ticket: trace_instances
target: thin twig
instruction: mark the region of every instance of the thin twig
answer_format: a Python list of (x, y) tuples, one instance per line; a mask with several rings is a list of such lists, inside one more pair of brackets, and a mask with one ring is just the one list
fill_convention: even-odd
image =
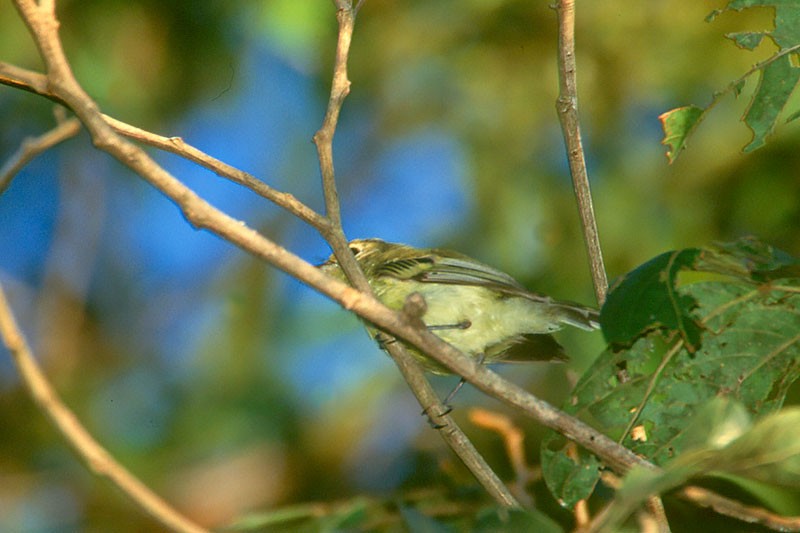
[(558, 54), (559, 84), (559, 94), (556, 105), (566, 146), (569, 165), (582, 224), (585, 243), (590, 262), (591, 272), (597, 300), (600, 306), (604, 303), (608, 285), (607, 276), (604, 265), (584, 154), (581, 138), (578, 111), (578, 101), (576, 73), (574, 23), (575, 11), (574, 0), (559, 0), (557, 7), (559, 26)]
[[(352, 0), (336, 0), (337, 17), (339, 28), (330, 96), (323, 124), (313, 137), (318, 152), (327, 216), (331, 226), (321, 232), (331, 246), (345, 274), (357, 289), (372, 294), (369, 284), (347, 246), (347, 241), (341, 223), (341, 214), (334, 169), (332, 144), (342, 106), (350, 90), (351, 83), (348, 78), (347, 65), (357, 9), (361, 7), (363, 0), (354, 7)], [(420, 365), (400, 343), (387, 343), (387, 350), (430, 420), (439, 430), (440, 435), (498, 504), (507, 507), (520, 507), (518, 502), (459, 427), (448, 414), (426, 377)]]
[(164, 137), (130, 125), (103, 114), (105, 121), (116, 131), (129, 138), (138, 140), (146, 144), (183, 157), (188, 160), (192, 161), (224, 178), (243, 186), (291, 213), (320, 231), (325, 231), (329, 224), (327, 219), (300, 201), (292, 194), (280, 191), (268, 185), (254, 176), (217, 159), (187, 143), (180, 137)]
[(326, 215), (331, 221), (333, 227), (338, 229), (342, 228), (339, 202), (335, 184), (335, 175), (333, 161), (332, 144), (338, 119), (343, 103), (350, 91), (350, 83), (347, 72), (347, 62), (351, 45), (356, 13), (351, 0), (336, 0), (337, 16), (339, 27), (331, 91), (325, 116), (321, 128), (313, 135), (313, 140), (317, 148), (326, 206)]
[(43, 96), (55, 102), (66, 106), (65, 102), (48, 88), (47, 76), (37, 72), (26, 69), (7, 63), (0, 61), (0, 83), (35, 94)]
[[(285, 209), (322, 232), (326, 231), (329, 224), (327, 219), (300, 201), (292, 195), (278, 190), (268, 185), (254, 176), (219, 160), (187, 143), (180, 137), (166, 137), (147, 131), (104, 114), (102, 114), (103, 119), (117, 132), (127, 137), (180, 156), (192, 161), (222, 177), (247, 188), (264, 198)], [(63, 105), (67, 104), (52, 91), (47, 82), (47, 76), (39, 73), (0, 62), (0, 83), (38, 94)]]
[(71, 118), (60, 123), (46, 133), (36, 137), (25, 139), (21, 144), (19, 148), (6, 162), (0, 170), (0, 196), (7, 189), (13, 179), (21, 169), (41, 153), (58, 144), (78, 134), (81, 128), (80, 122), (76, 118)]
[(655, 533), (669, 533), (671, 531), (662, 498), (658, 495), (653, 495), (648, 498), (646, 503), (647, 513), (647, 522)]
[(486, 461), (466, 435), (448, 413), (449, 409), (444, 406), (425, 375), (420, 365), (400, 343), (389, 343), (387, 349), (419, 403), (423, 408), (423, 412), (437, 429), (441, 437), (461, 460), (491, 497), (501, 506), (511, 508), (520, 508), (521, 505)]
[(749, 506), (737, 501), (730, 499), (698, 486), (688, 486), (681, 489), (679, 495), (697, 505), (713, 509), (717, 513), (749, 523), (758, 524), (776, 531), (789, 531), (796, 532), (800, 531), (800, 516), (783, 516), (769, 511), (762, 507)]
[(474, 408), (469, 410), (469, 418), (474, 424), (497, 433), (502, 437), (507, 455), (515, 475), (514, 489), (518, 498), (524, 502), (526, 507), (533, 507), (534, 503), (532, 496), (527, 492), (528, 485), (542, 477), (540, 468), (530, 466), (527, 461), (524, 444), (525, 434), (521, 428), (515, 424), (506, 416), (500, 413), (480, 408)]
[(148, 514), (172, 530), (190, 533), (199, 533), (207, 531), (179, 513), (157, 495), (113, 458), (89, 433), (80, 423), (71, 410), (63, 403), (38, 366), (17, 324), (4, 292), (0, 284), (0, 335), (14, 362), (33, 401), (50, 419), (67, 441), (95, 474), (107, 478), (118, 487)]

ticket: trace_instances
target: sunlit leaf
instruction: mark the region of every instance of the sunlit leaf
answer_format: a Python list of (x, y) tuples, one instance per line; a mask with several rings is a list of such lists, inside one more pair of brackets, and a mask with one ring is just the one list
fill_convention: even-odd
[(667, 154), (669, 161), (673, 162), (686, 144), (688, 137), (703, 117), (705, 110), (691, 104), (690, 106), (680, 107), (664, 113), (659, 116), (664, 133), (663, 144), (669, 147)]
[(758, 47), (765, 35), (763, 32), (742, 32), (738, 33), (730, 33), (725, 36), (732, 40), (741, 48), (752, 50)]
[(764, 145), (766, 137), (773, 131), (779, 115), (795, 88), (800, 77), (800, 70), (792, 65), (788, 56), (784, 56), (768, 65), (762, 72), (758, 87), (744, 118), (746, 123), (753, 133), (753, 139), (744, 149), (745, 153), (754, 150)]
[[(758, 74), (759, 82), (743, 120), (752, 132), (753, 138), (744, 148), (744, 152), (750, 152), (764, 145), (768, 135), (772, 133), (780, 115), (800, 80), (800, 72), (793, 57), (800, 49), (800, 5), (796, 2), (776, 0), (732, 0), (725, 6), (710, 13), (706, 19), (709, 23), (724, 11), (737, 11), (753, 7), (772, 7), (775, 13), (773, 31), (740, 32), (726, 34), (739, 48), (751, 51), (759, 47), (765, 37), (772, 41), (779, 49), (772, 57), (760, 63), (737, 80), (732, 81), (725, 89), (715, 92), (711, 103), (703, 111), (710, 110), (721, 97), (730, 92), (739, 95), (745, 79), (754, 74)], [(675, 160), (702, 116), (693, 105), (670, 111), (661, 116), (666, 138), (661, 142), (670, 147), (667, 155), (671, 163)], [(671, 117), (678, 110), (689, 117)], [(683, 122), (690, 122), (690, 127), (684, 127)], [(792, 114), (789, 120), (795, 118), (796, 114)], [(669, 124), (670, 118), (676, 124)]]

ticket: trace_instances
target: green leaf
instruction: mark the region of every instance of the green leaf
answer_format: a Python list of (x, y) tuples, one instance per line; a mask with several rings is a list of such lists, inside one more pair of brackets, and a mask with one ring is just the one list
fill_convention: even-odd
[(710, 272), (717, 272), (727, 275), (731, 275), (746, 280), (751, 279), (755, 281), (764, 282), (787, 278), (800, 278), (800, 260), (781, 250), (775, 248), (752, 237), (745, 237), (733, 243), (716, 243), (709, 253), (701, 253), (696, 264), (698, 270)]
[(714, 463), (718, 449), (723, 447), (743, 434), (750, 426), (750, 420), (740, 403), (723, 398), (715, 398), (703, 407), (688, 422), (689, 431), (694, 434), (693, 445), (675, 459), (671, 461), (660, 470), (637, 467), (633, 469), (626, 475), (613, 500), (602, 518), (602, 523), (598, 525), (600, 531), (616, 531), (632, 512), (652, 495), (660, 494), (679, 486), (691, 478), (705, 474)]
[(766, 34), (763, 32), (739, 32), (737, 33), (731, 33), (724, 35), (729, 39), (733, 40), (738, 47), (749, 50), (753, 50), (759, 46)]
[(571, 445), (559, 434), (550, 431), (545, 437), (541, 445), (542, 470), (544, 479), (549, 490), (554, 497), (561, 505), (571, 508), (577, 502), (590, 496), (599, 478), (602, 464), (595, 456), (579, 448), (575, 448), (573, 453), (565, 453)]
[(753, 140), (744, 148), (744, 152), (750, 152), (764, 145), (766, 137), (773, 131), (779, 115), (795, 88), (800, 77), (800, 70), (792, 65), (788, 55), (776, 60), (765, 67), (762, 71), (758, 87), (744, 118), (745, 122), (753, 133)]
[[(617, 280), (608, 297), (601, 313), (602, 329), (607, 342), (613, 346), (621, 345), (629, 346), (646, 331), (662, 328), (679, 331), (691, 350), (699, 341), (700, 329), (690, 314), (695, 305), (691, 298), (676, 291), (677, 276), (681, 270), (690, 268), (700, 253), (700, 249), (688, 249), (680, 251), (664, 253)], [(630, 313), (631, 302), (636, 302), (637, 313)]]
[(775, 485), (798, 489), (800, 485), (800, 407), (791, 407), (760, 420), (752, 429), (723, 449), (715, 459), (714, 470), (723, 472)]
[(684, 442), (685, 449), (720, 449), (737, 439), (752, 427), (752, 418), (742, 403), (727, 397), (716, 397), (700, 409), (685, 429)]
[[(787, 390), (800, 374), (800, 282), (798, 260), (753, 238), (704, 249), (690, 249), (662, 254), (623, 277), (612, 289), (601, 312), (601, 321), (609, 346), (583, 375), (564, 409), (656, 464), (663, 465), (698, 443), (696, 434), (687, 423), (705, 405), (718, 396), (739, 400), (750, 415), (763, 416), (781, 408)], [(543, 443), (543, 469), (549, 489), (568, 506), (590, 493), (597, 479), (597, 463), (587, 460), (588, 454), (574, 454), (552, 434)]]
[[(710, 104), (703, 109), (691, 106), (670, 111), (661, 116), (665, 137), (661, 142), (671, 148), (667, 153), (670, 163), (675, 160), (706, 111), (711, 110), (726, 93), (740, 94), (745, 80), (753, 74), (759, 73), (759, 82), (743, 119), (752, 132), (754, 138), (743, 148), (746, 153), (765, 145), (766, 137), (772, 133), (779, 116), (795, 89), (800, 78), (800, 70), (793, 65), (794, 56), (800, 51), (800, 4), (795, 0), (733, 0), (721, 9), (715, 10), (705, 18), (709, 22), (725, 11), (739, 11), (747, 8), (760, 7), (774, 8), (774, 30), (767, 32), (762, 31), (729, 33), (725, 35), (739, 47), (746, 50), (755, 50), (767, 37), (778, 47), (778, 51), (766, 60), (758, 64), (738, 79), (731, 82), (724, 90), (716, 91)], [(794, 120), (800, 112), (794, 112), (787, 121)]]
[(678, 108), (665, 112), (658, 117), (662, 125), (662, 129), (664, 133), (664, 137), (661, 141), (663, 145), (668, 146), (667, 156), (670, 163), (674, 161), (686, 145), (688, 137), (700, 122), (704, 114), (705, 109), (692, 105)]

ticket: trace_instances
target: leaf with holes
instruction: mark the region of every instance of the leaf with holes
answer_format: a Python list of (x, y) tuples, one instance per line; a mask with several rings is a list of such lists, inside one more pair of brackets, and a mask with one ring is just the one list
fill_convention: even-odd
[[(753, 239), (749, 239), (708, 249), (692, 249), (664, 254), (624, 277), (612, 290), (600, 316), (609, 346), (580, 379), (565, 409), (640, 455), (660, 465), (680, 454), (686, 447), (686, 423), (702, 405), (719, 396), (735, 398), (756, 418), (780, 409), (787, 390), (800, 374), (800, 261)], [(550, 435), (543, 445), (543, 465), (548, 486), (568, 506), (591, 493), (597, 478), (586, 474), (587, 467), (597, 472), (597, 462), (588, 454), (567, 453), (567, 447), (557, 435)]]

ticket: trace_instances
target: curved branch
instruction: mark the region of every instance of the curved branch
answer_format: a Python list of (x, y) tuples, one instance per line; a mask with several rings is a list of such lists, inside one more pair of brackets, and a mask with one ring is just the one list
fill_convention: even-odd
[(91, 471), (110, 480), (126, 494), (148, 514), (172, 530), (188, 533), (201, 533), (207, 531), (179, 513), (157, 495), (113, 458), (90, 434), (80, 423), (71, 410), (63, 403), (38, 366), (17, 324), (4, 292), (0, 284), (0, 335), (4, 344), (9, 351), (27, 389), (33, 400), (50, 419), (73, 448), (83, 459)]
[(680, 497), (692, 502), (699, 506), (713, 509), (717, 513), (737, 519), (747, 523), (758, 524), (775, 531), (800, 531), (800, 516), (784, 516), (771, 512), (766, 508), (749, 505), (722, 496), (702, 487), (690, 485), (685, 487), (678, 493)]
[(336, 192), (335, 178), (332, 149), (332, 143), (341, 109), (344, 101), (350, 91), (350, 83), (347, 72), (347, 61), (355, 22), (356, 10), (352, 4), (352, 0), (336, 0), (337, 14), (339, 29), (334, 65), (334, 70), (331, 91), (325, 116), (321, 128), (313, 135), (313, 140), (317, 148), (325, 198), (326, 215), (331, 221), (334, 228), (341, 229), (341, 215), (338, 196)]
[(149, 145), (177, 155), (196, 163), (220, 176), (249, 189), (278, 206), (283, 208), (303, 221), (322, 232), (327, 230), (329, 223), (327, 219), (303, 203), (291, 194), (277, 190), (250, 174), (219, 160), (187, 143), (180, 137), (164, 137), (122, 122), (107, 115), (103, 114), (104, 120), (117, 132), (129, 138), (138, 140)]
[(0, 196), (7, 189), (13, 179), (21, 169), (41, 153), (62, 142), (77, 135), (81, 128), (80, 122), (73, 118), (61, 122), (51, 130), (37, 137), (25, 139), (21, 144), (19, 148), (0, 169)]

